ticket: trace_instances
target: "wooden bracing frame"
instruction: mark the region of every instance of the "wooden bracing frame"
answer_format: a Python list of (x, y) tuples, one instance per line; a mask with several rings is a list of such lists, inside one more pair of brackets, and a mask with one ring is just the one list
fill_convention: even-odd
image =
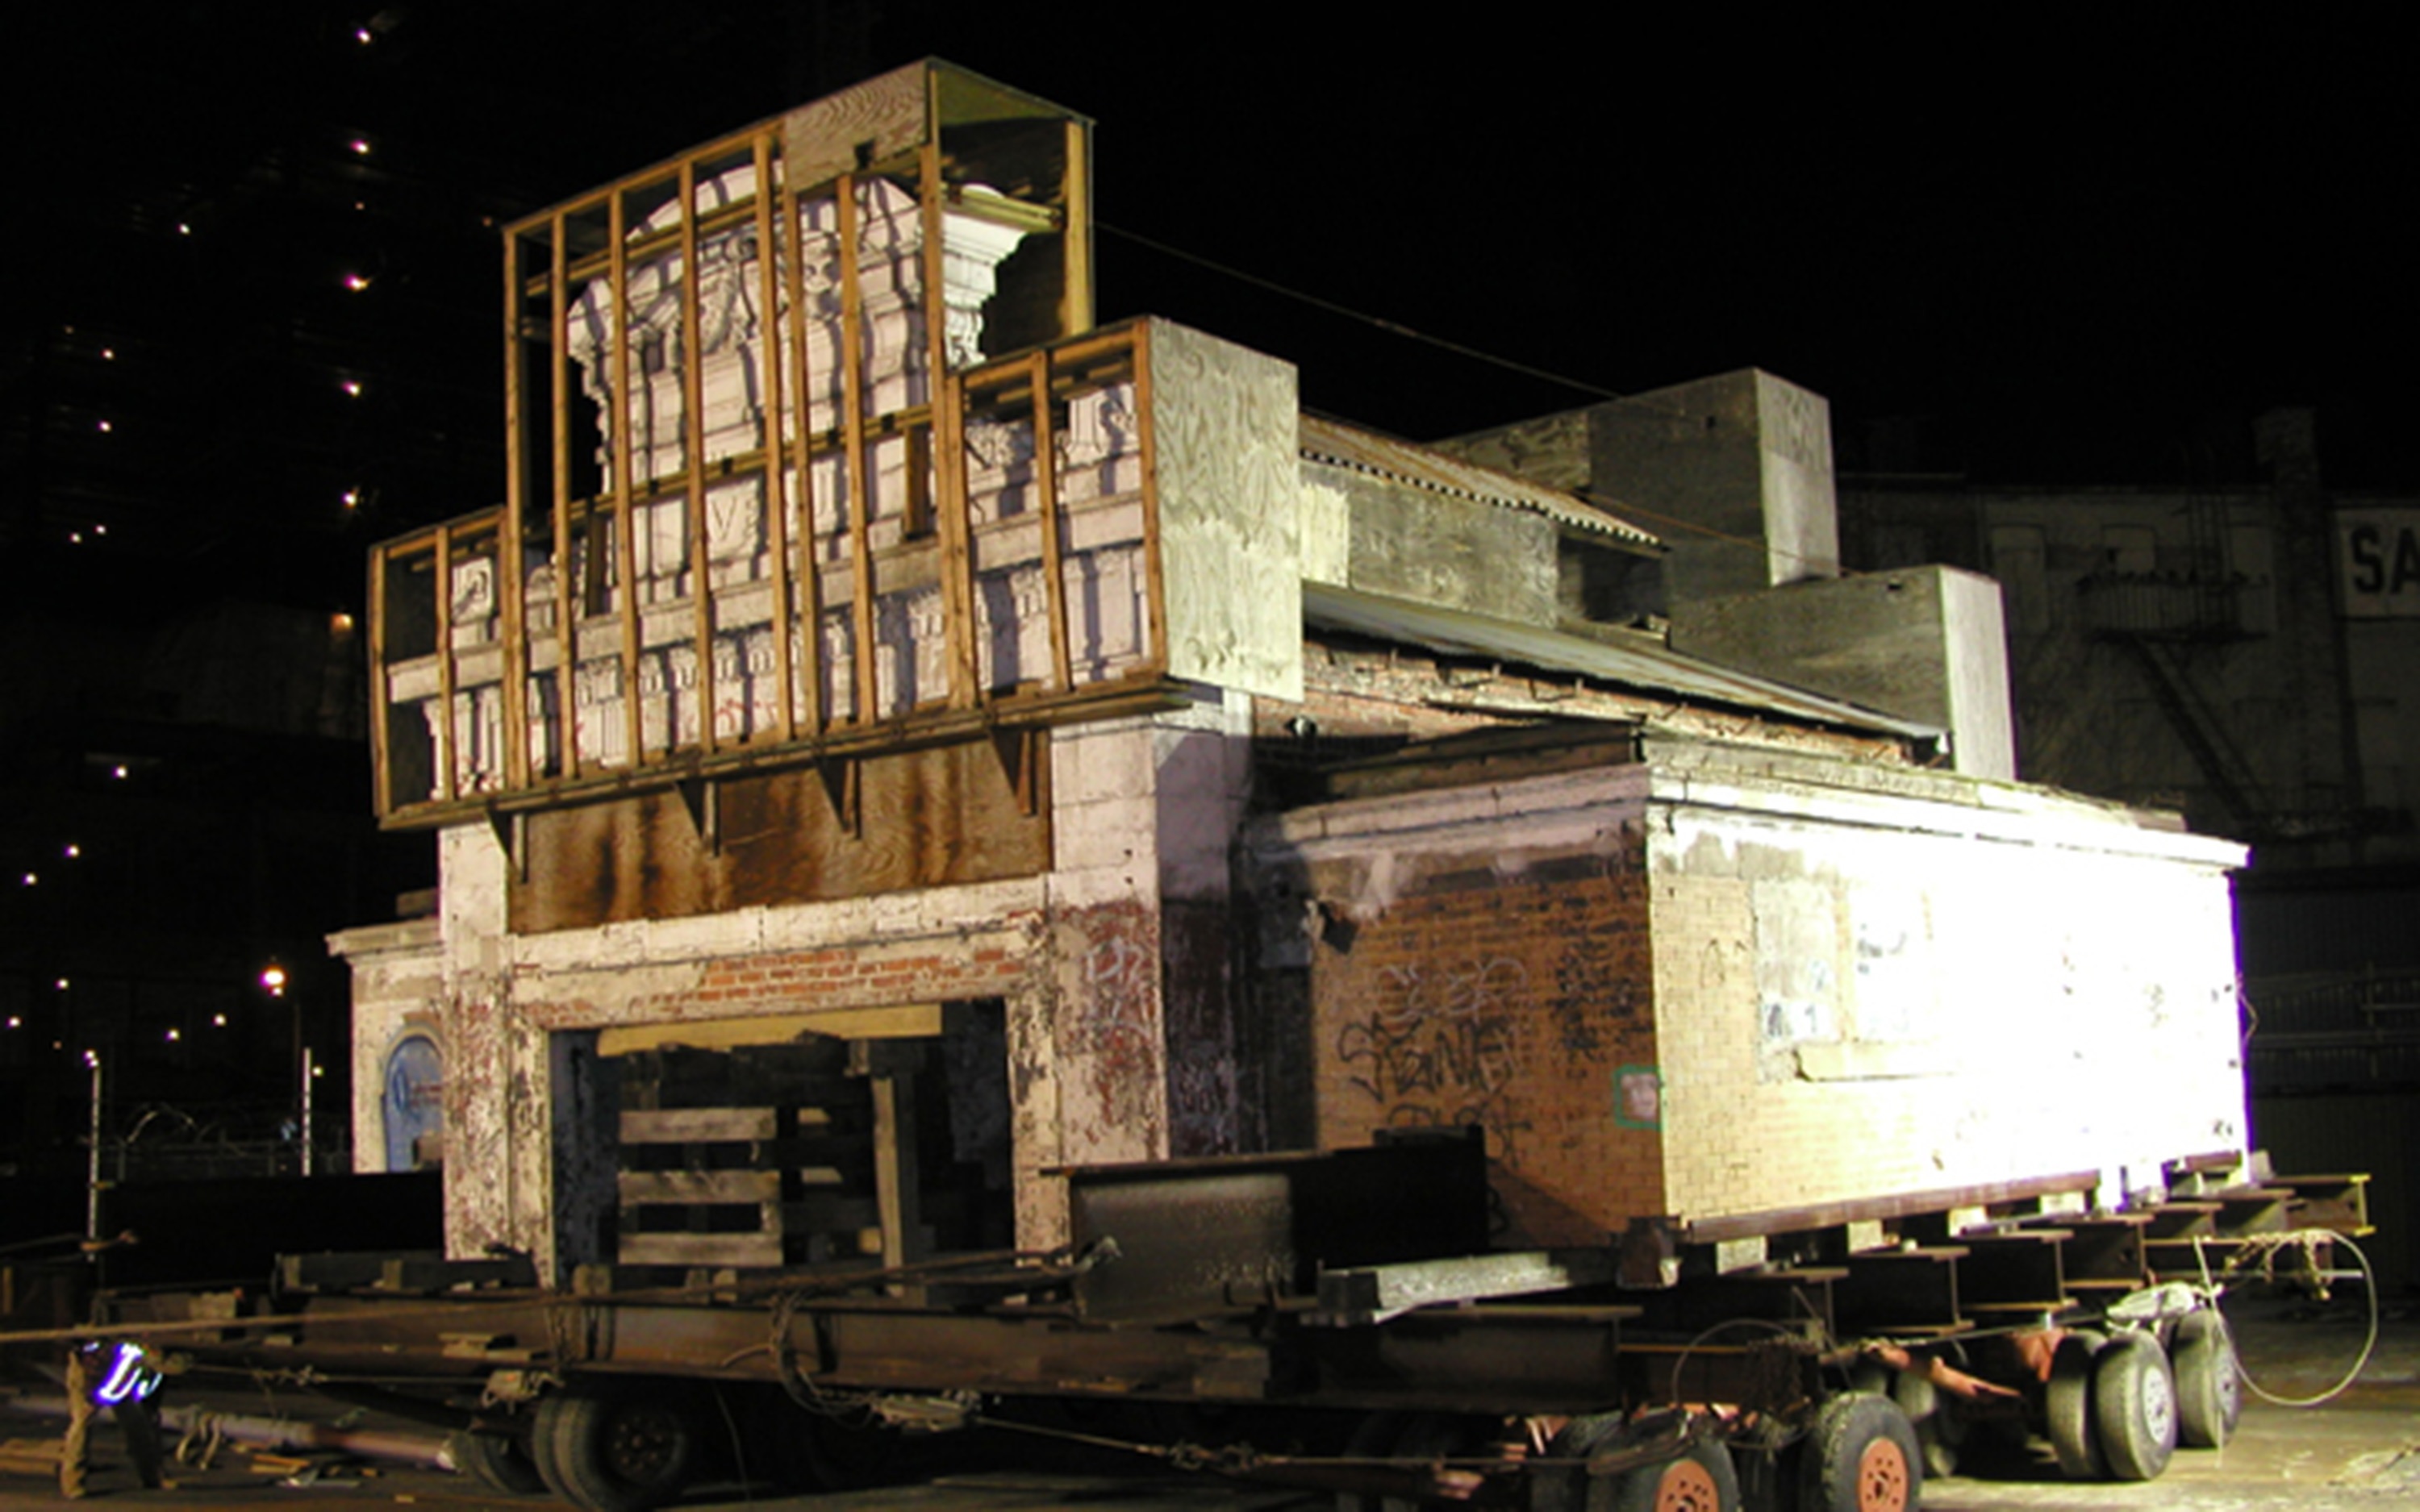
[[(875, 84), (893, 104), (922, 82), (918, 139), (806, 183), (788, 181), (799, 122), (775, 117), (521, 220), (504, 230), (505, 417), (508, 466), (503, 506), (374, 548), (371, 601), (378, 810), (392, 824), (437, 823), (470, 806), (530, 806), (601, 789), (778, 760), (821, 761), (1055, 718), (1157, 687), (1167, 666), (1142, 325), (1093, 332), (1088, 125), (978, 81), (988, 117), (965, 131), (947, 117), (948, 66), (928, 63)], [(1139, 651), (1109, 671), (1078, 669), (1069, 579), (1077, 549), (1062, 482), (1063, 420), (1072, 397), (1123, 384), (1134, 417), (1141, 526), (1136, 551)], [(967, 216), (1057, 239), (1056, 283), (1041, 304), (1051, 344), (954, 372), (947, 300), (951, 217)], [(892, 274), (923, 369), (894, 369), (877, 393), (873, 301), (861, 270), (870, 206), (911, 199), (918, 244), (913, 285)], [(1047, 645), (1007, 683), (986, 670), (983, 573), (1001, 571), (1005, 523), (1025, 533), (1009, 566), (1040, 581), (1023, 613), (1047, 617)], [(746, 368), (754, 442), (710, 453), (706, 350), (740, 300), (760, 324)], [(1032, 456), (1016, 521), (976, 519), (970, 504), (970, 424), (1019, 426)], [(938, 678), (886, 683), (885, 612), (911, 589), (939, 601)], [(737, 479), (762, 500), (760, 565), (718, 583), (708, 496)], [(1022, 199), (980, 182), (1008, 100), (1021, 162), (1058, 154)], [(811, 316), (810, 254), (834, 245), (836, 316)], [(678, 434), (633, 443), (648, 393), (679, 409)], [(744, 270), (705, 301), (713, 262), (738, 235), (752, 239)], [(759, 688), (731, 687), (735, 634), (756, 635)], [(475, 619), (458, 612), (458, 571), (484, 572), (493, 599)], [(592, 422), (575, 391), (575, 324), (584, 320), (595, 404)], [(591, 423), (610, 440), (599, 489), (578, 486)], [(665, 358), (636, 351), (644, 317), (677, 361), (677, 393), (660, 387)], [(429, 731), (427, 787), (396, 746), (424, 718)], [(907, 498), (877, 494), (877, 470), (906, 456)], [(816, 357), (810, 318), (823, 318), (832, 350)], [(656, 302), (642, 312), (633, 282), (644, 275)], [(842, 492), (818, 500), (819, 472)]]

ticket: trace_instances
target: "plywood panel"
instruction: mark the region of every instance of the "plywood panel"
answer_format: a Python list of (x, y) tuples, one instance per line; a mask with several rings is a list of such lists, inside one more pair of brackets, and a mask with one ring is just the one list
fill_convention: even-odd
[[(813, 766), (730, 779), (717, 794), (718, 842), (706, 842), (689, 808), (675, 792), (645, 794), (528, 816), (526, 876), (510, 887), (514, 931), (531, 933), (641, 918), (662, 918), (1040, 874), (1050, 865), (1049, 796), (1046, 790), (1022, 802), (992, 741), (873, 756), (830, 776)], [(1036, 760), (1028, 779), (1047, 788), (1048, 761)], [(853, 814), (837, 812), (832, 795), (853, 790)]]
[(1165, 601), (1166, 656), (1173, 675), (1288, 700), (1301, 697), (1300, 573), (1297, 528), (1296, 378), (1293, 365), (1161, 320), (1150, 325), (1150, 419)]
[(924, 139), (927, 121), (926, 66), (920, 61), (800, 107), (785, 116), (784, 166), (787, 185), (794, 193), (855, 168), (880, 162), (919, 146)]

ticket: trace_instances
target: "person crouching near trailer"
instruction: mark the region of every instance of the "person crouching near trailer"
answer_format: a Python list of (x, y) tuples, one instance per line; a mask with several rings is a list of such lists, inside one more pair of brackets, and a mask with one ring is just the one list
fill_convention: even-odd
[(156, 1396), (163, 1372), (144, 1347), (131, 1341), (86, 1341), (70, 1350), (65, 1379), (70, 1417), (59, 1461), (60, 1492), (70, 1500), (85, 1497), (90, 1468), (89, 1432), (93, 1417), (105, 1408), (118, 1424), (141, 1485), (147, 1489), (162, 1488), (163, 1458)]

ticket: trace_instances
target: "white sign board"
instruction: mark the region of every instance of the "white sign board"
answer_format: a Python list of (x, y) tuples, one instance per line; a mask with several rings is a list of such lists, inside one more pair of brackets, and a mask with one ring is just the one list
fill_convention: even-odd
[(2336, 512), (2337, 555), (2343, 612), (2350, 618), (2420, 617), (2420, 509), (2344, 509)]

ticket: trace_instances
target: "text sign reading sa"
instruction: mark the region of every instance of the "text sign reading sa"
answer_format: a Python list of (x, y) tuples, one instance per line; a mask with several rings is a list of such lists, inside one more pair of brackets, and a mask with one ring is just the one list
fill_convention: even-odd
[(2346, 616), (2361, 618), (2420, 617), (2420, 509), (2347, 509), (2335, 514), (2342, 607)]

